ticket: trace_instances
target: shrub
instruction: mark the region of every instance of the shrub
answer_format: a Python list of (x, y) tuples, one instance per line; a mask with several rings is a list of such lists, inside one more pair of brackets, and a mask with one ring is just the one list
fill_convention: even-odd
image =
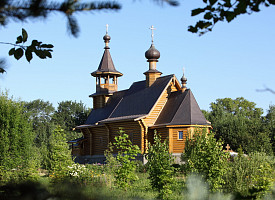
[(146, 154), (146, 158), (148, 161), (147, 165), (149, 174), (149, 178), (151, 183), (152, 188), (157, 190), (159, 193), (159, 198), (163, 199), (167, 199), (172, 192), (172, 186), (175, 181), (173, 176), (174, 174), (174, 169), (172, 166), (173, 162), (173, 158), (171, 154), (169, 152), (169, 148), (166, 141), (162, 144), (160, 136), (155, 132), (154, 139), (154, 144), (149, 143), (148, 148), (148, 153)]
[(202, 130), (196, 129), (192, 137), (187, 137), (184, 153), (182, 154), (181, 158), (185, 163), (184, 168), (185, 174), (194, 173), (202, 174), (204, 178), (208, 181), (211, 191), (217, 191), (222, 189), (222, 186), (226, 183), (223, 179), (224, 175), (227, 170), (227, 166), (229, 155), (223, 151), (222, 141), (216, 141), (213, 133), (207, 133), (206, 130)]
[(138, 178), (135, 173), (136, 165), (134, 161), (135, 157), (140, 153), (139, 147), (136, 145), (132, 145), (132, 143), (129, 139), (127, 134), (121, 129), (120, 128), (119, 135), (115, 137), (115, 141), (111, 146), (117, 149), (118, 151), (116, 158), (117, 161), (120, 166), (115, 169), (115, 181), (117, 186), (121, 188), (126, 189), (131, 186), (132, 182), (138, 179)]
[(250, 154), (247, 156), (240, 154), (235, 158), (233, 162), (231, 162), (226, 175), (226, 183), (225, 188), (227, 192), (234, 192), (237, 198), (244, 199), (244, 198), (257, 199), (261, 198), (267, 193), (271, 192), (275, 179), (275, 172), (274, 167), (275, 161), (273, 156), (268, 156), (264, 153), (255, 152)]

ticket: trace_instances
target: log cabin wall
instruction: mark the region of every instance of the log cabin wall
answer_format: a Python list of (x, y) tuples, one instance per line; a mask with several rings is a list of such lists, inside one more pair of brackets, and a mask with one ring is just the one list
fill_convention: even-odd
[[(118, 136), (118, 134), (121, 127), (125, 133), (129, 135), (129, 139), (132, 141), (133, 145), (137, 145), (141, 150), (142, 152), (144, 149), (144, 138), (143, 129), (138, 121), (130, 121), (126, 122), (118, 122), (107, 124), (109, 131), (109, 141), (113, 143), (114, 141), (115, 136)], [(115, 151), (114, 153), (118, 152), (115, 150), (114, 150)]]
[(92, 152), (91, 146), (92, 148), (91, 139), (92, 141), (91, 135), (88, 129), (89, 128), (83, 128), (85, 129), (81, 129), (81, 131), (83, 134), (84, 138), (88, 139), (84, 141), (83, 144), (83, 150), (81, 155), (93, 155), (91, 154)]
[[(172, 134), (172, 141), (171, 143), (173, 144), (172, 151), (174, 153), (182, 153), (185, 147), (185, 143), (188, 133), (190, 132), (188, 127), (183, 127), (181, 128), (172, 128), (170, 129)], [(179, 131), (183, 131), (183, 138), (181, 139), (179, 139)]]
[(92, 154), (89, 155), (104, 155), (104, 151), (107, 149), (108, 145), (108, 131), (106, 127), (104, 126), (100, 126), (98, 127), (94, 127), (89, 129), (92, 135)]

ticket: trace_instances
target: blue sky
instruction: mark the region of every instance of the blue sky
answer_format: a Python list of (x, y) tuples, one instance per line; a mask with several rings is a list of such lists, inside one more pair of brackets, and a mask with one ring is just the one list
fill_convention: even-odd
[(266, 86), (275, 89), (275, 23), (274, 19), (275, 7), (263, 8), (261, 12), (241, 16), (232, 22), (217, 24), (212, 32), (200, 37), (187, 31), (188, 25), (194, 25), (198, 17), (191, 17), (191, 10), (198, 7), (199, 1), (182, 1), (179, 7), (172, 7), (165, 4), (161, 6), (152, 1), (143, 0), (139, 1), (120, 1), (123, 8), (119, 11), (103, 11), (76, 15), (80, 26), (81, 32), (78, 39), (68, 35), (66, 29), (66, 17), (59, 14), (52, 14), (47, 20), (35, 21), (28, 21), (28, 23), (9, 23), (6, 28), (1, 28), (0, 35), (0, 40), (6, 42), (14, 42), (20, 33), (22, 28), (26, 29), (29, 35), (29, 40), (37, 39), (46, 43), (51, 43), (55, 45), (52, 59), (42, 60), (35, 58), (29, 63), (24, 59), (17, 61), (13, 58), (8, 56), (8, 52), (11, 47), (7, 45), (1, 45), (0, 52), (0, 57), (6, 57), (9, 65), (6, 74), (0, 76), (0, 86), (1, 90), (9, 89), (9, 94), (26, 101), (41, 99), (52, 102), (55, 107), (60, 102), (64, 100), (82, 101), (87, 107), (92, 107), (92, 100), (88, 96), (95, 91), (95, 78), (89, 74), (96, 70), (103, 54), (104, 43), (102, 38), (105, 33), (105, 25), (109, 23), (110, 50), (116, 69), (124, 74), (118, 80), (119, 90), (128, 88), (135, 81), (144, 80), (144, 72), (148, 70), (148, 64), (144, 56), (145, 51), (150, 47), (151, 39), (151, 32), (148, 28), (152, 25), (156, 26), (154, 43), (161, 55), (156, 68), (165, 75), (174, 74), (179, 80), (182, 75), (182, 67), (186, 68), (185, 74), (188, 80), (187, 87), (191, 89), (201, 109), (209, 110), (209, 104), (219, 98), (231, 97), (229, 98), (243, 97), (255, 103), (266, 111), (270, 104), (275, 104), (275, 95), (268, 92), (257, 92), (256, 89), (262, 89)]

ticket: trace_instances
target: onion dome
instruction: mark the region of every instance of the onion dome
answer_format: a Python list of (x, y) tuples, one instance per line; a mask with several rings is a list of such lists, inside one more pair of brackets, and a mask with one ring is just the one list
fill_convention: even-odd
[(184, 74), (184, 68), (183, 70), (183, 75), (180, 80), (181, 80), (182, 86), (182, 88), (186, 88), (187, 79)]
[(148, 62), (153, 61), (159, 62), (158, 61), (158, 60), (160, 57), (160, 52), (155, 48), (154, 44), (151, 44), (151, 46), (145, 53), (145, 57), (149, 60), (147, 60)]

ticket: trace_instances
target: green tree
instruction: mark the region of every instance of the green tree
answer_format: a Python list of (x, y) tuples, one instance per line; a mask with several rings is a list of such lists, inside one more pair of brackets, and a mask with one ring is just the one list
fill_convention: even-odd
[(216, 137), (223, 140), (225, 144), (229, 144), (231, 148), (236, 151), (241, 145), (245, 153), (256, 151), (263, 151), (271, 155), (272, 151), (269, 135), (269, 131), (267, 131), (264, 125), (264, 118), (262, 117), (263, 111), (261, 108), (257, 108), (255, 103), (247, 100), (242, 97), (238, 97), (240, 98), (232, 99), (231, 98), (217, 99), (215, 103), (211, 103), (211, 110), (209, 115), (209, 119), (211, 122)]
[(55, 128), (55, 126), (53, 122), (52, 121), (52, 117), (54, 113), (55, 109), (52, 104), (47, 101), (44, 101), (40, 99), (39, 99), (28, 102), (25, 102), (24, 105), (25, 111), (29, 116), (29, 120), (31, 121), (35, 135), (35, 139), (34, 141), (37, 148), (39, 149), (42, 161), (41, 162), (43, 168), (48, 168), (49, 166), (48, 152), (49, 148), (49, 139)]
[(266, 124), (267, 128), (270, 133), (270, 137), (272, 145), (273, 152), (275, 155), (275, 105), (271, 105), (270, 104), (269, 109), (266, 116)]
[(169, 199), (169, 196), (172, 192), (172, 187), (174, 182), (175, 184), (174, 174), (174, 170), (172, 166), (174, 160), (171, 153), (169, 153), (169, 147), (166, 141), (162, 143), (161, 141), (161, 137), (155, 131), (154, 140), (154, 144), (149, 143), (148, 148), (148, 152), (146, 155), (148, 169), (150, 182), (153, 189), (157, 190), (159, 193), (159, 198), (162, 199)]
[(77, 130), (73, 131), (75, 127), (86, 123), (84, 122), (86, 121), (90, 111), (81, 101), (79, 103), (75, 101), (63, 101), (58, 104), (58, 107), (53, 116), (53, 122), (56, 124), (61, 126), (64, 130), (66, 135), (66, 139), (68, 140), (77, 139), (75, 138), (81, 137), (81, 133)]
[(32, 129), (32, 126), (28, 119), (28, 116), (24, 112), (23, 102), (14, 100), (7, 95), (9, 94), (1, 92), (0, 95), (0, 157), (0, 166), (4, 169), (8, 170), (20, 168), (26, 168), (30, 167), (31, 163), (36, 160), (35, 149), (33, 143), (35, 135)]
[(131, 183), (137, 180), (138, 178), (135, 173), (136, 165), (137, 164), (133, 161), (139, 153), (141, 153), (139, 148), (137, 145), (133, 145), (131, 141), (129, 139), (129, 135), (124, 132), (123, 129), (120, 129), (119, 134), (118, 136), (115, 136), (113, 144), (110, 145), (111, 149), (115, 149), (119, 151), (118, 152), (116, 158), (117, 162), (120, 167), (115, 168), (115, 181), (118, 187), (125, 189), (129, 187), (131, 187)]
[(226, 181), (223, 178), (226, 173), (227, 169), (229, 155), (223, 151), (222, 141), (216, 141), (216, 140), (212, 132), (209, 133), (205, 130), (196, 129), (192, 137), (187, 137), (185, 145), (185, 149), (183, 154), (182, 154), (181, 158), (185, 163), (184, 167), (186, 175), (192, 173), (196, 173), (200, 174), (207, 180), (212, 191), (216, 191), (221, 190)]
[(54, 172), (58, 172), (65, 171), (68, 167), (68, 166), (72, 165), (73, 161), (72, 162), (71, 152), (67, 143), (66, 142), (64, 131), (60, 126), (57, 126), (52, 135), (50, 136), (49, 141), (49, 156), (48, 156), (50, 160), (50, 170)]
[(261, 6), (269, 7), (275, 5), (275, 0), (202, 0), (205, 6), (206, 7), (197, 8), (192, 11), (191, 16), (196, 16), (201, 14), (203, 17), (203, 19), (198, 21), (195, 26), (189, 26), (189, 31), (194, 33), (198, 33), (201, 35), (207, 32), (212, 30), (216, 23), (226, 20), (228, 23), (235, 19), (238, 16), (244, 14), (250, 14), (254, 12), (259, 12)]

